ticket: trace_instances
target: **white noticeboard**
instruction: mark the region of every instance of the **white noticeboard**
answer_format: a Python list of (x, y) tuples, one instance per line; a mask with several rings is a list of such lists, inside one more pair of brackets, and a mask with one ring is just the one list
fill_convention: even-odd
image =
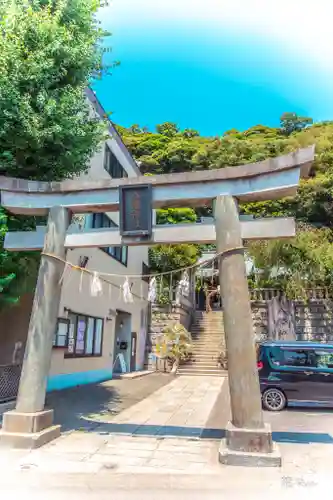
[(124, 357), (125, 356), (121, 353), (119, 354), (118, 355), (118, 356), (121, 368), (122, 373), (126, 373), (127, 371), (126, 363)]

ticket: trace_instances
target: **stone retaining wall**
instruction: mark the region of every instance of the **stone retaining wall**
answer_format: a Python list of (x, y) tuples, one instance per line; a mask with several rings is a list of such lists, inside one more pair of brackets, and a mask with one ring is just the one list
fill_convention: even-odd
[[(306, 302), (298, 301), (293, 301), (294, 309), (294, 323), (296, 338), (298, 340), (329, 342), (333, 342), (333, 302), (329, 299), (314, 299)], [(251, 300), (253, 323), (256, 340), (262, 340), (270, 338), (269, 331), (269, 300)]]

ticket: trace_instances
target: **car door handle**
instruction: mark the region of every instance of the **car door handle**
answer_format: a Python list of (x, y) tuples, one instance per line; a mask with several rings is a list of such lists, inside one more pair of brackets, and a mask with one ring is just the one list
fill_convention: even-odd
[(311, 372), (305, 371), (304, 374), (308, 376), (311, 375), (313, 375), (313, 372)]
[(329, 377), (330, 373), (324, 372), (320, 372), (319, 374), (327, 377), (328, 375)]

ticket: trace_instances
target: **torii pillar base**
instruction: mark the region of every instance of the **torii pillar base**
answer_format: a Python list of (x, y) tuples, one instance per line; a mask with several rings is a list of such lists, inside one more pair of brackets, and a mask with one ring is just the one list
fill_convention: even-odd
[(272, 440), (271, 427), (265, 423), (263, 428), (257, 429), (237, 428), (230, 423), (226, 427), (226, 438), (221, 441), (219, 452), (219, 462), (226, 465), (258, 467), (281, 467), (281, 455), (276, 445)]
[(0, 441), (1, 445), (15, 449), (36, 449), (59, 437), (61, 433), (60, 429), (60, 425), (53, 425), (53, 410), (46, 410), (34, 413), (21, 413), (14, 410), (5, 413), (3, 417), (3, 426), (0, 432)]

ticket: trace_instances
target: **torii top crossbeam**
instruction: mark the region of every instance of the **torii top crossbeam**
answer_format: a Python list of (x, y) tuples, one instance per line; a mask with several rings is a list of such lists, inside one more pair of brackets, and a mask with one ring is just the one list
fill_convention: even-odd
[(242, 202), (270, 200), (295, 195), (298, 187), (300, 177), (307, 176), (314, 159), (314, 145), (292, 153), (260, 162), (238, 166), (219, 169), (163, 175), (100, 181), (68, 180), (61, 182), (42, 182), (0, 177), (1, 205), (11, 212), (16, 214), (45, 215), (52, 206), (64, 206), (74, 213), (101, 212), (111, 212), (119, 210), (119, 186), (144, 185), (152, 185), (152, 200), (153, 208), (166, 207), (196, 206), (209, 203), (217, 196), (225, 194), (232, 195)]

